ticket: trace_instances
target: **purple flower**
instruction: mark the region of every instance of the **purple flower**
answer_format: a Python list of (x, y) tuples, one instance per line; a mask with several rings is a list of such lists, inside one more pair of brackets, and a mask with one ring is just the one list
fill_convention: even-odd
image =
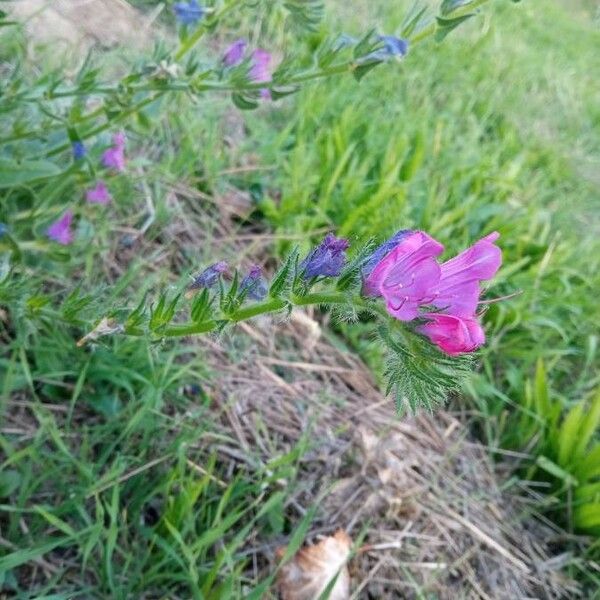
[(446, 313), (463, 318), (473, 317), (476, 311), (481, 291), (480, 286), (481, 281), (493, 278), (502, 263), (502, 253), (499, 247), (494, 244), (499, 236), (498, 232), (493, 232), (475, 243), (455, 257), (441, 264), (441, 277), (432, 304)]
[(84, 158), (87, 152), (84, 144), (80, 141), (76, 141), (72, 143), (72, 151), (74, 160), (80, 160)]
[(231, 67), (236, 65), (240, 63), (243, 59), (247, 46), (247, 41), (243, 39), (239, 39), (235, 41), (228, 47), (223, 56), (223, 62), (227, 67)]
[(106, 185), (103, 181), (98, 181), (94, 187), (87, 190), (85, 196), (88, 203), (107, 205), (112, 199)]
[(194, 280), (188, 289), (193, 290), (205, 288), (210, 288), (215, 285), (221, 275), (228, 271), (228, 263), (221, 261), (210, 266), (200, 273)]
[(246, 292), (247, 297), (254, 300), (262, 300), (267, 295), (267, 288), (266, 283), (262, 275), (262, 270), (260, 266), (254, 265), (240, 283), (239, 292), (242, 293)]
[(113, 146), (105, 151), (102, 156), (102, 162), (105, 167), (114, 169), (115, 170), (121, 172), (125, 170), (125, 158), (124, 153), (126, 137), (124, 132), (119, 132), (113, 135)]
[(363, 277), (367, 277), (379, 262), (401, 242), (405, 238), (414, 232), (411, 230), (399, 230), (390, 238), (377, 247), (363, 265), (362, 270)]
[(206, 9), (198, 4), (197, 0), (189, 0), (189, 2), (178, 2), (173, 5), (173, 10), (178, 21), (184, 25), (194, 25), (202, 19), (206, 13)]
[(410, 321), (418, 316), (420, 306), (431, 302), (435, 296), (435, 292), (439, 283), (441, 270), (435, 258), (443, 251), (443, 246), (424, 232), (416, 231), (407, 236), (388, 253), (379, 262), (364, 281), (364, 293), (368, 296), (383, 296), (386, 302), (386, 309), (394, 317), (403, 321)]
[(382, 43), (382, 47), (370, 53), (362, 58), (362, 60), (367, 62), (376, 61), (384, 62), (392, 58), (402, 58), (408, 53), (409, 43), (407, 40), (388, 35), (381, 35), (378, 40)]
[[(271, 53), (261, 48), (256, 48), (251, 55), (252, 65), (249, 72), (249, 76), (252, 81), (257, 83), (270, 82), (272, 78), (270, 65), (272, 58)], [(271, 93), (269, 89), (264, 88), (260, 90), (261, 97), (265, 99), (271, 99)]]
[(477, 317), (461, 317), (453, 315), (438, 313), (428, 313), (423, 316), (427, 319), (426, 323), (417, 327), (416, 331), (426, 336), (445, 353), (451, 356), (472, 352), (485, 343), (485, 334)]
[(62, 217), (49, 226), (46, 232), (48, 237), (60, 244), (67, 245), (73, 241), (73, 232), (71, 231), (71, 227), (73, 219), (73, 214), (71, 210), (67, 210)]
[(320, 276), (333, 277), (338, 276), (341, 272), (346, 260), (346, 251), (349, 246), (348, 240), (341, 238), (337, 238), (332, 234), (328, 234), (320, 244), (310, 252), (308, 256), (303, 260), (300, 266), (303, 271), (303, 278), (308, 279)]
[(0, 237), (1, 237), (6, 233), (8, 232), (8, 228), (6, 224), (0, 222)]

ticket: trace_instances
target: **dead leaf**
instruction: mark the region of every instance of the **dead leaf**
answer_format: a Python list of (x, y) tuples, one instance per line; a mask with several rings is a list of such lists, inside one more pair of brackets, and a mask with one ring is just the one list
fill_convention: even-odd
[[(352, 541), (346, 532), (340, 529), (332, 536), (327, 537), (316, 544), (311, 546), (306, 546), (298, 551), (291, 561), (282, 567), (277, 578), (277, 584), (282, 600), (317, 600), (337, 574), (338, 575), (334, 585), (328, 596), (329, 600), (347, 600), (350, 596), (350, 579), (346, 564), (349, 557)], [(283, 555), (284, 548), (278, 553)]]
[(76, 346), (80, 347), (103, 336), (119, 332), (123, 330), (123, 326), (119, 324), (113, 319), (104, 317), (92, 331), (87, 334), (77, 342)]

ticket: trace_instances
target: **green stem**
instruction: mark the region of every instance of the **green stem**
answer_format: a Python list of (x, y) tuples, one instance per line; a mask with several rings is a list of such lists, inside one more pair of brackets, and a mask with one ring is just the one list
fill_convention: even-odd
[[(463, 7), (459, 8), (451, 13), (447, 18), (453, 19), (462, 17), (481, 6), (490, 0), (474, 0), (472, 3)], [(409, 40), (412, 46), (413, 45), (420, 42), (434, 34), (438, 28), (437, 22), (435, 21), (417, 33), (411, 38)]]
[[(299, 306), (333, 304), (349, 304), (365, 308), (366, 304), (365, 300), (358, 296), (351, 299), (339, 292), (317, 292), (302, 296), (292, 295), (289, 299), (273, 298), (241, 308), (231, 315), (223, 315), (218, 318), (197, 323), (195, 322), (173, 325), (158, 333), (160, 337), (177, 337), (206, 334), (217, 329), (219, 323), (229, 323), (233, 324), (248, 320), (262, 314), (277, 312), (289, 306)], [(139, 337), (146, 335), (140, 328), (126, 330), (125, 334), (130, 336)]]
[[(166, 328), (163, 335), (167, 337), (177, 337), (201, 334), (209, 332), (217, 328), (217, 321), (209, 321), (198, 323), (191, 323), (180, 325), (176, 325)], [(138, 335), (136, 334), (130, 333), (130, 335)]]

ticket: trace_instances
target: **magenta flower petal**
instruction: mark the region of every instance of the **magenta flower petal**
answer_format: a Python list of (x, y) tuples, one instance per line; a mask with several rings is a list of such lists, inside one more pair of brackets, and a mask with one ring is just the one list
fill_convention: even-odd
[(502, 254), (500, 248), (493, 243), (499, 238), (499, 233), (495, 232), (483, 238), (454, 258), (442, 264), (440, 282), (432, 304), (450, 314), (465, 317), (474, 316), (480, 295), (480, 282), (491, 278), (495, 275), (502, 263)]
[(125, 150), (126, 136), (124, 132), (118, 132), (113, 135), (113, 146), (105, 151), (102, 156), (102, 164), (106, 167), (121, 172), (125, 170), (125, 156), (124, 152)]
[(252, 54), (252, 65), (249, 74), (251, 80), (258, 83), (271, 81), (271, 72), (270, 65), (272, 58), (271, 53), (261, 48), (256, 48)]
[(388, 312), (397, 319), (407, 321), (414, 319), (418, 314), (418, 310), (421, 305), (431, 302), (440, 279), (440, 268), (435, 259), (443, 250), (443, 246), (438, 242), (423, 232), (418, 231), (403, 237), (393, 250), (387, 253), (373, 269), (364, 281), (364, 293), (369, 296), (383, 296)]
[(87, 190), (85, 195), (87, 203), (92, 203), (105, 205), (111, 202), (112, 198), (109, 192), (105, 183), (99, 180), (94, 187)]
[[(272, 80), (272, 76), (270, 64), (272, 59), (271, 53), (261, 48), (256, 48), (251, 55), (252, 65), (249, 72), (249, 76), (252, 81), (258, 83), (265, 82), (269, 82)], [(270, 100), (272, 96), (270, 90), (266, 88), (262, 88), (260, 91), (260, 95), (262, 99)]]
[(453, 315), (438, 313), (429, 313), (424, 315), (428, 322), (416, 328), (416, 331), (426, 336), (445, 353), (452, 356), (474, 351), (485, 343), (485, 334), (477, 318), (463, 318)]
[(73, 240), (74, 235), (71, 229), (73, 218), (73, 214), (71, 210), (67, 210), (62, 217), (49, 226), (46, 232), (47, 236), (58, 243), (64, 245), (69, 245)]
[(247, 46), (247, 41), (243, 39), (238, 39), (231, 44), (226, 50), (223, 56), (223, 62), (226, 66), (231, 67), (236, 65), (240, 63), (243, 59)]

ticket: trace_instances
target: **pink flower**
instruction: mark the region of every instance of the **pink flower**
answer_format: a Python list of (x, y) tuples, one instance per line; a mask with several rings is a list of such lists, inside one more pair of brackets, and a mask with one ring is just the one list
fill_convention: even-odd
[(125, 170), (125, 158), (124, 154), (126, 138), (124, 132), (119, 132), (113, 135), (113, 146), (105, 151), (102, 156), (102, 162), (105, 167), (114, 169), (115, 170), (121, 172)]
[(364, 293), (369, 296), (383, 296), (388, 312), (398, 320), (409, 321), (417, 317), (420, 306), (431, 302), (440, 280), (441, 270), (435, 259), (443, 250), (443, 246), (424, 232), (416, 231), (402, 239), (373, 269), (364, 281)]
[(87, 190), (85, 196), (88, 203), (100, 204), (104, 205), (109, 204), (112, 199), (110, 194), (105, 183), (99, 180), (94, 187)]
[(69, 245), (73, 240), (73, 232), (71, 231), (71, 227), (73, 219), (73, 214), (71, 210), (67, 210), (62, 217), (50, 225), (46, 231), (47, 236), (58, 243), (64, 245)]
[(453, 356), (473, 351), (485, 343), (485, 334), (478, 320), (472, 316), (464, 318), (448, 314), (438, 313), (428, 313), (423, 316), (428, 319), (427, 323), (416, 328), (416, 331), (426, 336), (446, 354)]
[(449, 260), (441, 265), (441, 277), (434, 298), (431, 303), (448, 314), (463, 317), (471, 317), (475, 315), (480, 294), (480, 281), (493, 278), (502, 263), (502, 252), (494, 243), (500, 235), (495, 231), (480, 240), (454, 258)]
[[(272, 78), (270, 66), (272, 55), (267, 51), (261, 48), (256, 48), (251, 55), (252, 65), (249, 72), (249, 76), (251, 80), (257, 83), (270, 82)], [(271, 99), (271, 91), (265, 88), (260, 90), (261, 96), (266, 99)]]
[(236, 65), (240, 63), (243, 59), (247, 46), (247, 41), (243, 39), (239, 39), (235, 41), (228, 47), (223, 56), (223, 62), (226, 66), (231, 67)]

